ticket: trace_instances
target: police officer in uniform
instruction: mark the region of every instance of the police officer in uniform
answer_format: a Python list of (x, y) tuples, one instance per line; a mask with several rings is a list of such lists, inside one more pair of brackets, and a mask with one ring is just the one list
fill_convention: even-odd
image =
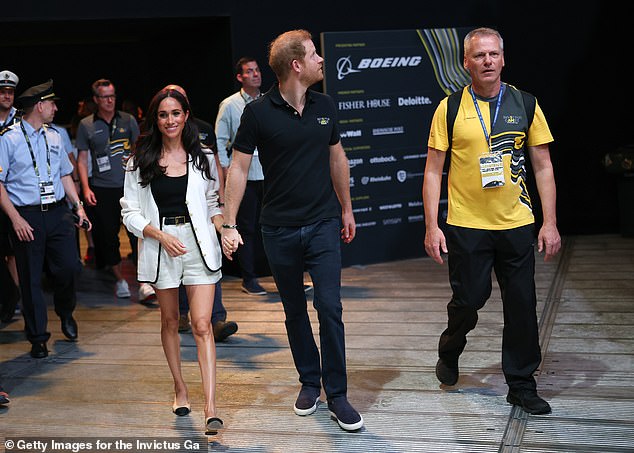
[(4, 168), (0, 176), (0, 205), (9, 218), (12, 226), (11, 238), (15, 254), (22, 298), (22, 307), (27, 338), (32, 344), (30, 355), (35, 358), (42, 358), (48, 355), (46, 343), (51, 334), (47, 331), (47, 305), (42, 292), (41, 283), (42, 271), (45, 258), (54, 282), (54, 310), (61, 320), (61, 330), (69, 340), (74, 341), (78, 335), (77, 324), (72, 315), (76, 304), (75, 275), (80, 268), (72, 214), (68, 203), (73, 205), (78, 217), (77, 227), (84, 224), (87, 229), (91, 228), (78, 196), (71, 174), (73, 169), (58, 132), (49, 127), (57, 110), (53, 88), (53, 80), (41, 84), (30, 88), (19, 96), (16, 103), (24, 112), (22, 120), (4, 131), (0, 136), (0, 167)]
[[(13, 318), (16, 306), (20, 297), (16, 281), (13, 280), (16, 275), (15, 262), (12, 249), (9, 240), (9, 233), (11, 230), (11, 225), (6, 215), (0, 209), (0, 289), (0, 322), (10, 322)], [(14, 105), (15, 92), (19, 79), (16, 74), (8, 70), (0, 71), (0, 132), (10, 126), (19, 121), (20, 115)]]
[(7, 70), (0, 71), (0, 131), (10, 126), (19, 120), (18, 110), (13, 106), (14, 100), (15, 90), (19, 81), (18, 76), (12, 72)]

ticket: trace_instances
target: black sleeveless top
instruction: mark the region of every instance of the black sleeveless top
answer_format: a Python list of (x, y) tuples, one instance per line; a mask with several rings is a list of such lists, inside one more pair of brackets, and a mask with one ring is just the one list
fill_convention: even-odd
[(176, 177), (171, 177), (164, 174), (154, 179), (150, 182), (152, 194), (159, 210), (159, 214), (161, 218), (165, 217), (184, 216), (188, 213), (185, 201), (187, 187), (188, 173), (184, 175)]

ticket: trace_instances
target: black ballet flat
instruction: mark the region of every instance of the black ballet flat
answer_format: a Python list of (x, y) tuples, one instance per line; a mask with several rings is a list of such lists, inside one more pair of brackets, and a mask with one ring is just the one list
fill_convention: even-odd
[(189, 403), (185, 404), (186, 405), (179, 406), (176, 401), (175, 399), (172, 408), (173, 413), (178, 416), (184, 416), (188, 415), (191, 411), (191, 408)]
[(208, 435), (216, 435), (220, 429), (223, 429), (224, 427), (223, 421), (220, 418), (216, 417), (207, 417), (206, 420), (206, 429), (205, 434)]

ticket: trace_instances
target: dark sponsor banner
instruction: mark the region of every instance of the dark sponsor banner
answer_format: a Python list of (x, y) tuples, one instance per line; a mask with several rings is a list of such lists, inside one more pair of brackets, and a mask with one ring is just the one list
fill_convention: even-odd
[[(343, 265), (362, 264), (423, 256), (425, 231), (422, 201), (422, 187), (430, 122), (440, 100), (468, 83), (470, 79), (462, 67), (462, 40), (469, 29), (428, 29), (321, 33), (322, 49), (325, 59), (325, 91), (333, 97), (338, 110), (341, 139), (350, 163), (350, 185), (358, 237), (349, 245), (343, 247)], [(444, 188), (439, 210), (441, 223), (446, 216), (446, 193)]]

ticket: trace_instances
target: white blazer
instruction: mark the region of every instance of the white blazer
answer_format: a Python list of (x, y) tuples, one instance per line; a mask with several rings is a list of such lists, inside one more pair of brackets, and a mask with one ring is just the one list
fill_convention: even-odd
[[(143, 235), (144, 228), (150, 224), (158, 229), (162, 229), (158, 207), (153, 197), (150, 185), (143, 187), (139, 184), (140, 174), (138, 169), (133, 171), (133, 157), (127, 163), (124, 185), (124, 194), (120, 201), (122, 208), (123, 223), (128, 230), (139, 238), (138, 245), (138, 255), (137, 276), (139, 282), (155, 283), (158, 279), (159, 257), (162, 246), (158, 240)], [(186, 194), (186, 204), (188, 212), (201, 255), (208, 270), (215, 272), (221, 268), (222, 260), (222, 255), (216, 231), (211, 218), (222, 213), (218, 203), (218, 197), (219, 179), (213, 154), (209, 153), (207, 157), (209, 163), (212, 180), (205, 179), (202, 173), (194, 166), (192, 161), (188, 162), (188, 178)]]

